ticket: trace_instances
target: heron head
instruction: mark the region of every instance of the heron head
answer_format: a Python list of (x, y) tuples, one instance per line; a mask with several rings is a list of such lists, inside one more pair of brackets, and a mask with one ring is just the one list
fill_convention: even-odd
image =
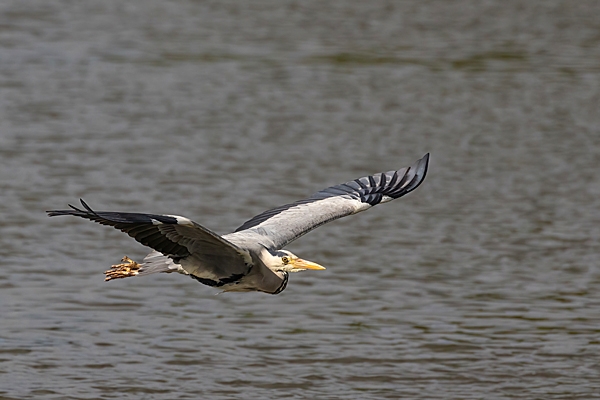
[(298, 257), (294, 254), (289, 251), (285, 250), (278, 250), (273, 254), (272, 264), (268, 265), (271, 269), (279, 271), (296, 272), (307, 270), (324, 270), (325, 267), (313, 262), (302, 259)]

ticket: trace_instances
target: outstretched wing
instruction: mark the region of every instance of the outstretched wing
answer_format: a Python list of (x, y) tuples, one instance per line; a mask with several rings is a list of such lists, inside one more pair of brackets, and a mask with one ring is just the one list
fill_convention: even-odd
[(366, 210), (378, 204), (387, 202), (405, 195), (418, 187), (424, 179), (428, 168), (429, 154), (417, 161), (413, 166), (365, 177), (327, 188), (316, 193), (306, 199), (265, 211), (246, 222), (233, 233), (225, 236), (229, 240), (235, 243), (243, 243), (254, 238), (269, 246), (280, 248), (321, 225), (336, 219)]
[(63, 210), (47, 211), (49, 216), (70, 215), (87, 219), (105, 225), (109, 225), (126, 233), (140, 243), (176, 260), (191, 258), (188, 268), (184, 262), (183, 267), (189, 273), (204, 278), (219, 281), (233, 276), (247, 273), (249, 268), (246, 262), (252, 262), (248, 254), (236, 246), (215, 233), (184, 217), (171, 215), (163, 215), (117, 212), (97, 212), (91, 209), (82, 199), (83, 210), (70, 205), (71, 210)]

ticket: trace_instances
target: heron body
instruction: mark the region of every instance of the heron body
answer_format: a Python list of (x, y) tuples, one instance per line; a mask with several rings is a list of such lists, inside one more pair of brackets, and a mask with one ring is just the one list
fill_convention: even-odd
[(92, 210), (82, 199), (82, 209), (69, 205), (72, 209), (48, 211), (48, 216), (71, 215), (85, 218), (104, 225), (109, 225), (126, 233), (137, 241), (154, 250), (139, 264), (125, 257), (122, 262), (105, 272), (106, 280), (159, 273), (177, 272), (190, 276), (199, 282), (226, 291), (246, 292), (255, 291), (277, 294), (284, 290), (288, 283), (289, 273), (307, 270), (321, 270), (325, 268), (313, 262), (301, 259), (289, 251), (282, 249), (289, 243), (321, 225), (339, 218), (360, 212), (403, 196), (415, 189), (421, 184), (427, 173), (429, 153), (409, 167), (364, 177), (322, 190), (305, 199), (266, 211), (245, 222), (234, 232), (221, 236), (187, 218), (179, 216), (120, 212), (104, 212)]

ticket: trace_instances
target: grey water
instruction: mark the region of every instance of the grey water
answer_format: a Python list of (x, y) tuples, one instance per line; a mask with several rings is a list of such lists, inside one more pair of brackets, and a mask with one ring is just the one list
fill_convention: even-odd
[[(587, 399), (600, 397), (600, 5), (597, 1), (259, 1), (73, 1), (35, 0), (0, 2), (0, 399), (512, 399)], [(139, 260), (149, 251), (121, 232), (76, 218), (47, 218), (44, 210), (61, 209), (83, 197), (95, 209), (184, 215), (223, 235), (263, 210), (299, 199), (328, 186), (369, 174), (409, 166), (427, 152), (431, 152), (430, 171), (423, 185), (407, 197), (323, 226), (291, 244), (287, 249), (328, 269), (292, 274), (288, 287), (281, 295), (221, 293), (175, 273), (103, 283), (103, 271), (126, 255)]]

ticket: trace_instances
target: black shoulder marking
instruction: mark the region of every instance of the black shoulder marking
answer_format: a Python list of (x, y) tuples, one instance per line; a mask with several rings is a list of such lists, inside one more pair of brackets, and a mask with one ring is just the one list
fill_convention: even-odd
[(236, 274), (229, 276), (231, 277), (221, 279), (217, 281), (209, 279), (203, 278), (198, 277), (194, 275), (190, 275), (190, 277), (205, 285), (213, 287), (220, 287), (230, 283), (233, 283), (243, 278), (247, 273), (243, 273), (241, 274)]

